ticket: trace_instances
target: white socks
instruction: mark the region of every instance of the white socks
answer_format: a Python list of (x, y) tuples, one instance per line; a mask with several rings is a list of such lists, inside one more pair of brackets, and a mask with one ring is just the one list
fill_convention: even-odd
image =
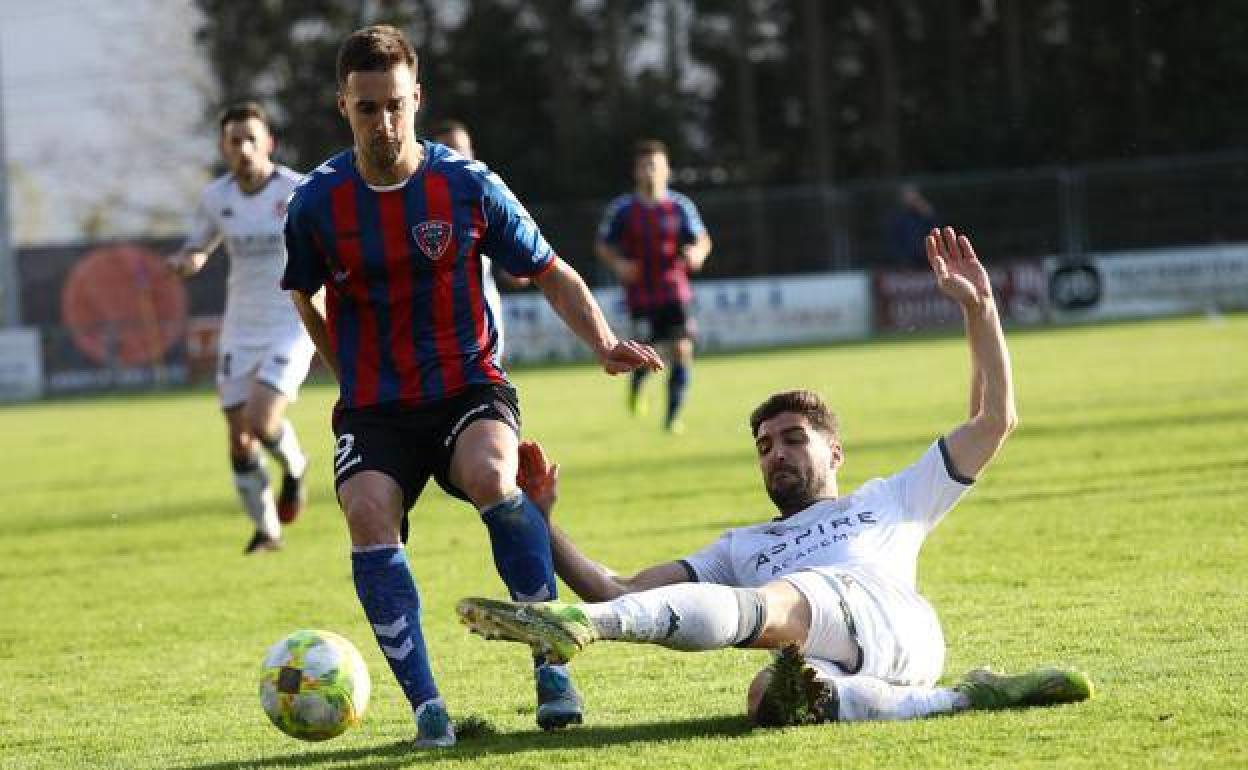
[[(280, 537), (281, 527), (277, 514), (274, 496), (269, 483), (269, 477), (260, 456), (256, 455), (246, 460), (232, 459), (235, 485), (246, 513), (261, 533), (275, 539)], [(278, 462), (286, 474), (296, 478), (302, 477), (306, 470), (308, 461), (300, 445), (293, 426), (288, 420), (283, 419), (276, 437), (271, 440), (261, 439), (261, 443)]]
[(748, 643), (758, 636), (765, 619), (765, 606), (758, 591), (717, 585), (684, 583), (622, 596), (609, 602), (580, 605), (602, 639), (655, 643), (673, 649), (687, 651), (713, 650)]
[(271, 441), (266, 440), (262, 441), (265, 447), (280, 464), (288, 475), (297, 478), (301, 478), (307, 468), (307, 458), (300, 446), (294, 427), (287, 419), (283, 419), (280, 426), (278, 435)]
[(951, 713), (969, 708), (970, 704), (966, 696), (952, 689), (942, 688), (892, 685), (877, 678), (860, 675), (823, 680), (830, 687), (835, 687), (839, 700), (838, 721), (902, 720)]
[(280, 537), (281, 529), (277, 514), (274, 496), (270, 487), (268, 475), (257, 457), (253, 459), (252, 467), (246, 467), (236, 462), (234, 469), (234, 482), (245, 511), (254, 524), (257, 530), (271, 538), (276, 539)]
[[(601, 639), (658, 644), (675, 650), (698, 651), (748, 645), (762, 630), (766, 615), (766, 608), (759, 591), (709, 584), (683, 583), (642, 592), (624, 595), (608, 602), (580, 605)], [(838, 718), (842, 721), (897, 720), (910, 719), (964, 710), (971, 705), (966, 696), (954, 690), (945, 688), (892, 685), (874, 677), (859, 675), (824, 679), (827, 685), (835, 688), (839, 702)]]

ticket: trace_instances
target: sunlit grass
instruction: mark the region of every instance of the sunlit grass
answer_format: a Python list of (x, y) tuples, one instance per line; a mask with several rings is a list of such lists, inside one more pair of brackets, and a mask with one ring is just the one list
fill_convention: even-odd
[[(280, 553), (247, 559), (240, 552), (251, 531), (232, 496), (222, 420), (208, 391), (45, 403), (1, 409), (3, 500), (0, 515), (0, 768), (201, 768), (470, 766), (508, 768), (1141, 766), (1212, 767), (1248, 764), (1243, 698), (1248, 683), (1248, 317), (1230, 317), (1012, 333), (1022, 426), (992, 469), (931, 537), (920, 561), (920, 584), (945, 620), (949, 679), (982, 662), (1013, 670), (1047, 662), (1075, 663), (1091, 673), (1101, 692), (1080, 706), (886, 724), (837, 725), (782, 731), (751, 730), (743, 720), (745, 686), (767, 656), (746, 650), (697, 655), (624, 645), (594, 647), (574, 667), (590, 706), (585, 726), (549, 736), (534, 727), (532, 684), (522, 648), (473, 639), (454, 620), (452, 604), (460, 595), (500, 593), (483, 530), (471, 509), (430, 489), (414, 511), (411, 552), (436, 674), (455, 715), (483, 717), (497, 731), (440, 754), (413, 751), (411, 717), (358, 608), (350, 578), (345, 531), (330, 488), (329, 387), (311, 386), (291, 412), (313, 456), (312, 502)], [(744, 422), (749, 409), (772, 390), (805, 385), (821, 390), (841, 414), (847, 453), (842, 489), (898, 469), (965, 415), (966, 353), (960, 338), (944, 337), (711, 358), (697, 362), (685, 437), (673, 438), (624, 414), (624, 384), (582, 366), (518, 372), (526, 434), (540, 438), (563, 467), (560, 521), (591, 555), (624, 572), (687, 554), (729, 527), (769, 516)], [(355, 641), (370, 665), (376, 692), (362, 727), (327, 744), (300, 744), (271, 728), (257, 704), (255, 675), (266, 646), (302, 626), (332, 629)], [(661, 379), (650, 393), (659, 407)]]

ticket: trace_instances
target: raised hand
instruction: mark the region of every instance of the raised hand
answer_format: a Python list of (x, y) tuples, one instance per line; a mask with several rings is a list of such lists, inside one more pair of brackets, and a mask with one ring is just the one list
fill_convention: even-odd
[(631, 340), (616, 342), (615, 346), (600, 356), (601, 363), (605, 371), (612, 375), (635, 370), (641, 368), (657, 371), (663, 369), (663, 363), (661, 357), (651, 346)]
[(521, 441), (518, 450), (518, 462), (517, 484), (528, 498), (539, 508), (548, 520), (557, 498), (558, 465), (549, 463), (543, 449), (538, 443), (530, 441)]
[(979, 260), (969, 239), (963, 235), (958, 235), (952, 227), (934, 228), (925, 239), (926, 252), (929, 263), (935, 275), (940, 291), (964, 307), (978, 306), (992, 301), (992, 290), (988, 274)]

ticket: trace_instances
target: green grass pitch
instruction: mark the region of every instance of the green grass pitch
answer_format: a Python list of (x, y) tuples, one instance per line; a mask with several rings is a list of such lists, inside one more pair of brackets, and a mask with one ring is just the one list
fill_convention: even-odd
[[(757, 650), (691, 654), (620, 644), (594, 646), (573, 666), (588, 701), (586, 725), (553, 735), (536, 730), (526, 650), (472, 637), (457, 624), (451, 607), (459, 596), (502, 593), (476, 513), (431, 488), (415, 510), (411, 549), (435, 671), (456, 719), (476, 714), (497, 731), (438, 754), (411, 750), (412, 718), (358, 608), (350, 577), (346, 535), (330, 486), (329, 387), (310, 386), (291, 413), (312, 455), (312, 501), (280, 553), (243, 558), (249, 528), (234, 499), (225, 455), (224, 426), (209, 391), (48, 402), (0, 409), (3, 487), (0, 526), (0, 768), (181, 768), (187, 770), (440, 767), (528, 768), (1061, 767), (1248, 767), (1248, 316), (1010, 332), (1022, 425), (986, 476), (933, 534), (920, 559), (920, 585), (943, 617), (949, 649), (946, 682), (979, 663), (1015, 670), (1055, 661), (1084, 667), (1100, 689), (1095, 701), (1071, 707), (773, 731), (751, 730), (743, 719), (745, 685), (768, 658)], [(623, 572), (687, 554), (729, 527), (769, 516), (745, 423), (749, 409), (773, 390), (805, 385), (820, 390), (841, 414), (846, 451), (842, 490), (898, 469), (966, 414), (967, 352), (960, 337), (901, 337), (871, 343), (707, 358), (696, 364), (686, 436), (664, 437), (654, 417), (635, 421), (624, 414), (624, 384), (583, 366), (518, 371), (526, 435), (541, 439), (564, 468), (560, 521), (591, 555)], [(362, 726), (326, 744), (301, 744), (270, 727), (257, 701), (257, 672), (266, 647), (292, 630), (311, 627), (341, 632), (361, 649), (373, 674), (374, 696)], [(654, 416), (661, 402), (662, 380), (650, 389)]]

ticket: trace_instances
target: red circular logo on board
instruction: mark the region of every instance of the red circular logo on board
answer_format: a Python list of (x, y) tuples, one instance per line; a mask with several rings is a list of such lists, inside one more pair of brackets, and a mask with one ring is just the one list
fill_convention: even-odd
[(185, 332), (188, 297), (181, 280), (166, 269), (161, 258), (148, 249), (130, 244), (116, 244), (96, 248), (88, 252), (72, 269), (62, 289), (62, 321), (69, 330), (76, 345), (87, 357), (99, 364), (145, 365), (159, 362)]

